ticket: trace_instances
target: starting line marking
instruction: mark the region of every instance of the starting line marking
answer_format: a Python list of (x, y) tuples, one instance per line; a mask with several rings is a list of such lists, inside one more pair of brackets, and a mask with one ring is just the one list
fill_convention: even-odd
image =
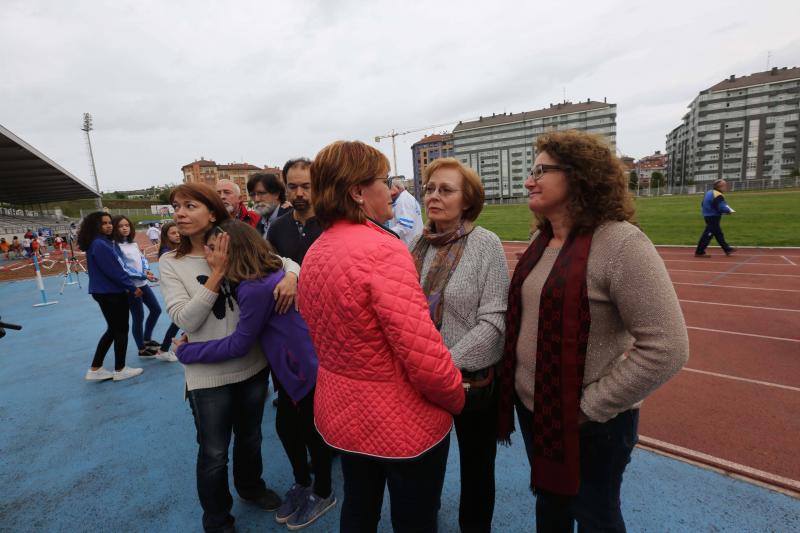
[(789, 263), (794, 266), (797, 266), (797, 264), (792, 261), (787, 257), (785, 256), (780, 256)]
[(669, 272), (682, 272), (695, 273), (714, 274), (733, 275), (756, 276), (781, 277), (785, 277), (800, 278), (800, 275), (784, 274), (780, 274), (748, 273), (737, 272), (719, 271), (705, 271), (701, 270), (679, 269), (668, 269)]
[(749, 290), (770, 291), (793, 292), (800, 292), (800, 290), (796, 289), (782, 289), (772, 288), (750, 287), (745, 286), (725, 285), (718, 284), (700, 283), (678, 282), (673, 281), (673, 285), (683, 285), (705, 287), (715, 287), (731, 289), (745, 289)]
[(682, 370), (716, 377), (738, 381), (787, 390), (795, 392), (800, 392), (800, 388), (786, 385), (763, 381), (746, 378), (725, 374), (718, 373), (685, 367)]
[(727, 306), (743, 308), (765, 310), (774, 311), (800, 312), (800, 309), (778, 308), (746, 305), (714, 302), (693, 300), (679, 299), (679, 302), (699, 304), (710, 305)]
[(704, 331), (727, 334), (753, 337), (760, 338), (783, 341), (790, 342), (800, 343), (800, 339), (785, 338), (770, 336), (761, 335), (741, 332), (721, 330), (701, 327), (687, 326), (687, 329), (690, 329)]
[(800, 482), (795, 480), (760, 470), (741, 464), (730, 461), (708, 454), (641, 435), (639, 438), (641, 444), (666, 451), (681, 456), (725, 470), (740, 474), (760, 480), (764, 480), (776, 485), (791, 488), (795, 491), (800, 491)]

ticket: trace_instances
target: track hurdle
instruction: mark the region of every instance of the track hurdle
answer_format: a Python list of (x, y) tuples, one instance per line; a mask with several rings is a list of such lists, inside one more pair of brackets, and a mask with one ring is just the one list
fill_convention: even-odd
[(58, 303), (58, 301), (48, 301), (45, 290), (38, 260), (35, 253), (33, 255), (33, 262), (35, 270), (36, 279), (37, 285), (40, 291), (42, 302), (37, 304), (34, 304), (33, 307), (40, 307), (52, 305)]

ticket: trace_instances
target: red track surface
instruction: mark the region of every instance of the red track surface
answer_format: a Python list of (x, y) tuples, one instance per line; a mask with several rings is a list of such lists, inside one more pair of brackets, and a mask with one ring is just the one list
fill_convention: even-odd
[[(689, 362), (682, 371), (645, 401), (641, 412), (640, 433), (644, 444), (795, 491), (800, 487), (800, 454), (796, 451), (800, 437), (800, 250), (782, 249), (743, 249), (729, 258), (716, 249), (710, 259), (695, 259), (691, 248), (659, 248), (679, 297), (689, 331), (691, 353)], [(524, 250), (524, 243), (505, 243), (510, 270), (516, 266), (516, 252)]]

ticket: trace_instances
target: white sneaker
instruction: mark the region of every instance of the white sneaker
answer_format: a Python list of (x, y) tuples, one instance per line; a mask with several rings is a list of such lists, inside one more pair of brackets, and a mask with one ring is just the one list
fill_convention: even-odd
[(171, 350), (167, 352), (164, 352), (160, 350), (155, 355), (156, 359), (167, 362), (174, 362), (179, 361), (175, 354)]
[(122, 369), (113, 373), (113, 381), (119, 381), (131, 378), (139, 375), (143, 372), (143, 368), (134, 368), (126, 366)]
[(89, 369), (86, 374), (85, 379), (89, 381), (101, 381), (111, 379), (114, 377), (114, 374), (110, 371), (102, 367), (97, 370), (93, 370)]

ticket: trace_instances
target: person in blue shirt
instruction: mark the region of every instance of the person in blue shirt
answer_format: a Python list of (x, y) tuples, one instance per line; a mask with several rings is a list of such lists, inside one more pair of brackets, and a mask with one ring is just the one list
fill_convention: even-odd
[(728, 185), (726, 181), (721, 178), (713, 182), (713, 188), (706, 192), (701, 203), (702, 214), (706, 222), (706, 226), (699, 240), (695, 253), (695, 257), (702, 258), (706, 258), (711, 257), (705, 251), (713, 236), (722, 248), (726, 255), (731, 255), (737, 250), (729, 245), (726, 241), (721, 228), (721, 217), (725, 214), (731, 214), (735, 212), (726, 202), (723, 193), (728, 191)]
[[(89, 279), (88, 291), (99, 305), (108, 327), (99, 340), (91, 366), (86, 375), (86, 381), (101, 381), (111, 379), (118, 381), (134, 377), (142, 373), (142, 369), (125, 366), (129, 327), (128, 312), (128, 293), (141, 298), (142, 290), (137, 288), (123, 268), (111, 240), (113, 226), (110, 214), (98, 211), (87, 215), (83, 220), (77, 238), (78, 246), (86, 252), (86, 256)], [(113, 373), (103, 368), (103, 360), (113, 342), (115, 353), (115, 369)]]

